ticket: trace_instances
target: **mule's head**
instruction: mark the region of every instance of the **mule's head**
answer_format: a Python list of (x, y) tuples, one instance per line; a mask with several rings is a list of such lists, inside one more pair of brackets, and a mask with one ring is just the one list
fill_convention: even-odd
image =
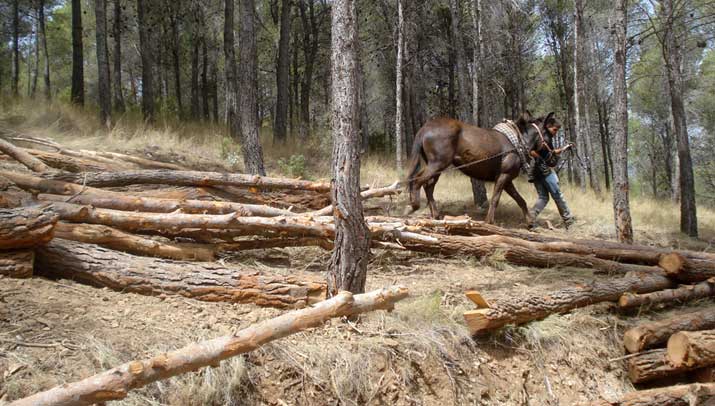
[(543, 141), (553, 146), (553, 139), (556, 135), (561, 127), (561, 123), (555, 116), (555, 112), (550, 112), (544, 117), (536, 117), (535, 119), (527, 109), (515, 122), (521, 132), (525, 143), (534, 147), (539, 150)]

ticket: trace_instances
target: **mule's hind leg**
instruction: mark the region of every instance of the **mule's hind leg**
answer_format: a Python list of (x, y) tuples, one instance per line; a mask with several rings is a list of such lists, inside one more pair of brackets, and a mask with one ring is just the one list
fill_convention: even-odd
[(440, 176), (441, 175), (437, 174), (425, 184), (424, 188), (431, 214), (432, 218), (437, 219), (441, 219), (441, 215), (439, 212), (438, 208), (434, 199), (434, 190), (437, 182)]
[(529, 211), (527, 204), (523, 198), (519, 193), (515, 187), (511, 180), (505, 184), (504, 189), (512, 198), (515, 201), (522, 211), (528, 228), (533, 228), (533, 219)]
[(495, 182), (493, 194), (490, 203), (486, 218), (486, 222), (489, 224), (493, 224), (496, 210), (498, 206), (499, 201), (502, 191), (507, 183), (511, 182), (511, 175), (502, 173)]

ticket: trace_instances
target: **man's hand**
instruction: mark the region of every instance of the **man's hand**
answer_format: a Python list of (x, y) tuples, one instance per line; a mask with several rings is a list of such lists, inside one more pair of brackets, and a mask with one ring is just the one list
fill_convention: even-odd
[(573, 143), (569, 143), (569, 144), (561, 148), (556, 149), (555, 148), (554, 153), (559, 154), (569, 149), (574, 147), (574, 145)]

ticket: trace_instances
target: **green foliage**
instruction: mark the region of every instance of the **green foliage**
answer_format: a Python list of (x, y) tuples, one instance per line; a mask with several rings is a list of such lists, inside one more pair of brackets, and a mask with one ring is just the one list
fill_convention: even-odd
[(287, 159), (279, 159), (278, 164), (281, 172), (290, 177), (297, 178), (306, 178), (307, 174), (306, 167), (306, 160), (303, 154), (299, 154), (297, 155), (292, 155)]

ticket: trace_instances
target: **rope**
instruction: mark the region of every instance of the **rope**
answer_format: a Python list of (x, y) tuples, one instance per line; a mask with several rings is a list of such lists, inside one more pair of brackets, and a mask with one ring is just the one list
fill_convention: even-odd
[(452, 166), (444, 169), (433, 174), (428, 176), (426, 175), (417, 176), (406, 179), (405, 182), (411, 182), (411, 181), (423, 178), (431, 178), (437, 175), (471, 166), (480, 163), (502, 156), (512, 152), (516, 151), (516, 149), (511, 149), (482, 159), (457, 166)]

